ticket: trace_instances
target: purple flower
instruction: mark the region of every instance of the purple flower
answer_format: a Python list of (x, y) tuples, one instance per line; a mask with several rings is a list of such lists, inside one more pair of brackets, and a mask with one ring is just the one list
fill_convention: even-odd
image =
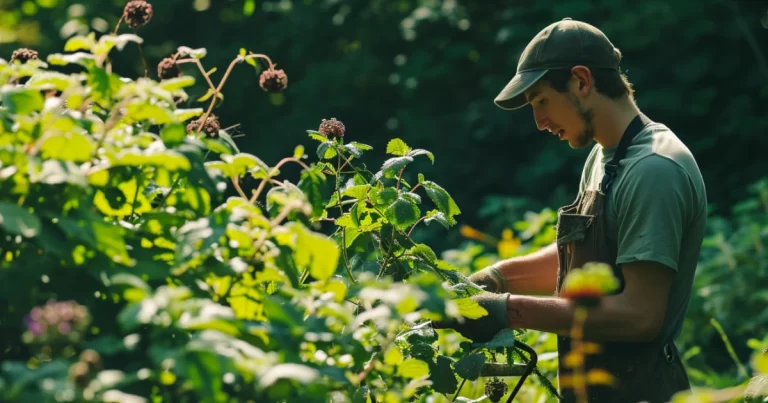
[(39, 336), (43, 333), (45, 329), (43, 325), (40, 323), (36, 321), (31, 321), (27, 323), (27, 329), (35, 336)]
[(68, 335), (71, 331), (72, 330), (71, 326), (69, 322), (64, 321), (60, 323), (59, 322), (58, 329), (61, 335)]

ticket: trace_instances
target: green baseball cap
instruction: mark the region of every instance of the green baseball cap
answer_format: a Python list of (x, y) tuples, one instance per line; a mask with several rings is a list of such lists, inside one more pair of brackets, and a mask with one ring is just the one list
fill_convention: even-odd
[(587, 23), (566, 18), (551, 24), (539, 32), (529, 43), (524, 50), (519, 60), (516, 74), (495, 99), (494, 103), (503, 109), (511, 110), (520, 108), (528, 104), (523, 92), (533, 85), (550, 70), (571, 68), (576, 65), (583, 65), (592, 69), (603, 68), (618, 69), (621, 58), (621, 54), (602, 31)]

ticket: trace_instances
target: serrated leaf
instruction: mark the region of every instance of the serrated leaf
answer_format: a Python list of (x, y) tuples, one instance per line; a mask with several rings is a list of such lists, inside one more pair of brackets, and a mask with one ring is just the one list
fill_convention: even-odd
[(458, 387), (458, 383), (453, 370), (451, 367), (452, 360), (450, 358), (443, 355), (439, 355), (435, 364), (430, 363), (430, 376), (429, 378), (433, 383), (432, 387), (436, 392), (446, 394), (451, 394), (455, 392)]
[(325, 141), (318, 146), (316, 153), (319, 159), (331, 159), (337, 155), (336, 149), (332, 147), (334, 143), (331, 141)]
[(486, 360), (485, 354), (481, 353), (474, 353), (464, 357), (454, 364), (454, 367), (457, 375), (461, 377), (472, 381), (476, 380), (480, 377), (483, 366)]
[(316, 279), (321, 281), (330, 278), (335, 272), (340, 256), (340, 249), (334, 241), (325, 236), (313, 232), (298, 223), (292, 222), (285, 226), (293, 232), (298, 235), (294, 252), (294, 256), (297, 266), (303, 269), (308, 269), (311, 276)]
[(159, 83), (159, 87), (164, 90), (172, 93), (195, 84), (195, 77), (191, 76), (184, 75), (180, 77), (175, 77), (163, 80)]
[(68, 39), (64, 46), (64, 52), (74, 52), (80, 50), (91, 50), (96, 43), (95, 39), (95, 35), (92, 33), (86, 36), (82, 35), (78, 35)]
[(390, 187), (381, 190), (375, 189), (371, 190), (372, 198), (373, 203), (380, 207), (386, 207), (392, 204), (398, 197), (398, 193), (396, 189)]
[(357, 148), (364, 151), (368, 151), (373, 149), (373, 147), (369, 145), (352, 141), (354, 142), (348, 143), (352, 145), (353, 145)]
[(429, 374), (429, 367), (427, 363), (423, 361), (414, 358), (410, 358), (403, 361), (398, 367), (398, 375), (403, 377), (412, 379), (421, 377)]
[(422, 201), (421, 196), (415, 193), (409, 192), (403, 192), (402, 194), (401, 192), (401, 196), (416, 204), (421, 204)]
[(400, 169), (405, 167), (409, 163), (413, 162), (413, 157), (402, 156), (404, 157), (394, 157), (387, 160), (383, 164), (381, 169), (386, 177), (394, 177), (398, 173)]
[(388, 221), (398, 229), (403, 230), (416, 222), (420, 217), (421, 213), (419, 207), (411, 201), (400, 196), (396, 201), (386, 208), (384, 212)]
[(443, 213), (449, 224), (454, 225), (456, 222), (453, 216), (461, 214), (461, 210), (447, 191), (432, 181), (420, 181), (430, 199), (434, 202), (439, 211)]
[(358, 200), (365, 200), (372, 185), (356, 185), (348, 188), (342, 192), (342, 196), (352, 197)]
[(434, 165), (434, 157), (433, 153), (423, 149), (417, 149), (410, 151), (407, 155), (407, 156), (414, 157), (420, 155), (427, 155), (430, 160)]
[(404, 141), (398, 138), (394, 138), (388, 142), (387, 147), (386, 153), (398, 156), (403, 156), (407, 155), (410, 149)]
[(360, 158), (363, 156), (363, 152), (355, 146), (351, 144), (347, 144), (343, 147), (347, 150), (356, 158)]
[(424, 222), (427, 226), (433, 222), (437, 222), (447, 229), (450, 229), (450, 224), (443, 213), (437, 210), (432, 210), (427, 213), (427, 218), (425, 218)]
[(418, 244), (409, 249), (409, 252), (414, 255), (424, 259), (430, 262), (434, 262), (438, 259), (435, 253), (430, 247), (425, 244)]
[(478, 348), (485, 348), (492, 349), (500, 347), (513, 347), (516, 341), (514, 330), (509, 328), (505, 328), (495, 335), (494, 338), (487, 342), (481, 343), (473, 343), (472, 346)]
[(471, 298), (467, 297), (454, 300), (458, 307), (459, 314), (469, 319), (477, 319), (488, 315), (488, 311)]
[(309, 137), (318, 141), (323, 142), (327, 142), (328, 140), (327, 136), (317, 131), (311, 130), (307, 130)]
[(410, 355), (415, 358), (425, 361), (432, 361), (433, 358), (436, 352), (434, 348), (430, 344), (426, 343), (419, 342), (411, 345), (410, 350)]
[(42, 224), (40, 219), (35, 215), (27, 210), (12, 203), (4, 201), (0, 201), (0, 224), (9, 234), (20, 235), (29, 238), (36, 236), (40, 233)]
[(202, 108), (190, 108), (188, 109), (177, 109), (173, 111), (173, 114), (177, 120), (182, 122), (202, 115), (204, 112)]

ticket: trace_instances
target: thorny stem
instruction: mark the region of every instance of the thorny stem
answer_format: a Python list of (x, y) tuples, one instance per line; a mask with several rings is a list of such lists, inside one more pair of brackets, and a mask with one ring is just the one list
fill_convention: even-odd
[[(341, 248), (347, 274), (351, 281), (355, 283), (356, 281), (352, 273), (347, 254), (346, 241), (346, 229), (343, 227), (341, 231), (342, 235), (342, 243)], [(345, 214), (341, 203), (342, 196), (340, 190), (340, 174), (339, 174), (341, 163), (341, 154), (337, 154), (336, 186), (335, 184), (338, 199), (338, 203), (340, 214), (341, 215)]]
[[(215, 90), (215, 86), (210, 79), (209, 75), (204, 69), (199, 59), (193, 58), (189, 58), (187, 59), (183, 59), (175, 61), (176, 64), (195, 63), (198, 67), (201, 73), (206, 80), (211, 90)], [(174, 57), (178, 55), (176, 54)]]

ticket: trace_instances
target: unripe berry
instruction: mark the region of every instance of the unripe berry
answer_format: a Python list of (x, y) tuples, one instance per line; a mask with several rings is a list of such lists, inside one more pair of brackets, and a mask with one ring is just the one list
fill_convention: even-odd
[(271, 93), (278, 93), (283, 91), (287, 88), (288, 80), (287, 76), (283, 70), (276, 70), (271, 67), (270, 68), (262, 72), (259, 79), (259, 86), (265, 91)]
[(162, 80), (168, 79), (181, 76), (181, 72), (176, 64), (175, 60), (169, 57), (163, 59), (157, 66), (158, 77)]
[(343, 123), (339, 121), (335, 118), (331, 118), (330, 120), (323, 119), (318, 130), (321, 133), (328, 137), (328, 138), (343, 137), (345, 133), (345, 127)]
[(37, 51), (27, 48), (19, 48), (13, 52), (10, 61), (11, 63), (17, 60), (23, 64), (30, 60), (35, 60), (39, 59), (39, 55)]

